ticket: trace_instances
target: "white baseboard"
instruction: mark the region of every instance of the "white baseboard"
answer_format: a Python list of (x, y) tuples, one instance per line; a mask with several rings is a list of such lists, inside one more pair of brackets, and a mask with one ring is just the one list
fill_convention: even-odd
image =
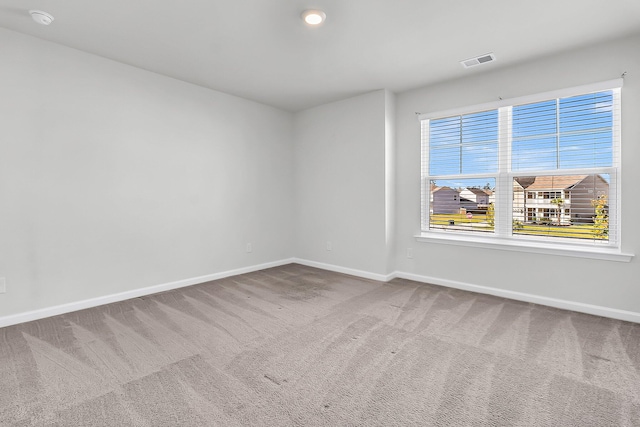
[(299, 264), (326, 270), (355, 276), (385, 282), (395, 278), (394, 274), (390, 274), (386, 275), (375, 273), (329, 264), (304, 259), (294, 258), (292, 262)]
[(291, 258), (257, 265), (250, 266), (202, 276), (147, 287), (80, 301), (55, 306), (6, 316), (0, 318), (0, 328), (8, 326), (40, 319), (121, 301), (166, 291), (233, 276), (293, 263), (294, 259)]
[(571, 301), (541, 296), (525, 293), (478, 285), (438, 278), (396, 271), (393, 275), (395, 277), (452, 288), (497, 296), (515, 300), (527, 302), (584, 313), (637, 323), (640, 323), (640, 313)]
[(568, 310), (637, 323), (640, 323), (640, 313), (547, 297), (490, 287), (397, 271), (387, 275), (380, 274), (297, 258), (290, 258), (281, 260), (172, 282), (70, 303), (7, 316), (0, 317), (0, 328), (12, 325), (62, 314), (166, 291), (233, 276), (293, 263), (384, 282), (397, 278), (405, 279), (479, 293), (486, 294)]
[(397, 271), (387, 275), (379, 274), (328, 264), (296, 258), (292, 262), (304, 265), (374, 280), (386, 282), (396, 278), (400, 278), (452, 288), (501, 297), (514, 300), (533, 303), (568, 310), (631, 322), (640, 323), (640, 313), (571, 301), (490, 287), (461, 282), (445, 279)]

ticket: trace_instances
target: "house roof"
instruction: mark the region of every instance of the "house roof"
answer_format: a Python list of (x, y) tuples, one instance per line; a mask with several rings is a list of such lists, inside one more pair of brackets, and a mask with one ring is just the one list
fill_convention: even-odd
[(434, 192), (442, 190), (448, 190), (458, 192), (458, 190), (452, 188), (447, 186), (437, 187), (432, 186), (432, 192)]
[(490, 196), (493, 194), (492, 190), (487, 190), (476, 188), (465, 188), (461, 190), (452, 188), (447, 186), (438, 187), (438, 186), (432, 184), (431, 187), (431, 191), (434, 192), (444, 189), (444, 190), (448, 190), (458, 192), (458, 193), (465, 190), (468, 190), (473, 193), (477, 195), (486, 196)]
[(487, 195), (491, 195), (491, 191), (478, 188), (465, 188), (470, 191), (476, 195), (487, 196)]
[(537, 176), (530, 185), (525, 185), (531, 180), (516, 178), (516, 179), (526, 190), (563, 190), (572, 187), (585, 179), (589, 175), (567, 175), (565, 176)]

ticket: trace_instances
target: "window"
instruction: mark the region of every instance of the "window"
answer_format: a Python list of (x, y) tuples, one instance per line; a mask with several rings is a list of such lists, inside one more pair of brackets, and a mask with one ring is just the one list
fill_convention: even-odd
[(620, 203), (618, 192), (620, 131), (620, 79), (591, 86), (496, 103), (447, 114), (422, 115), (422, 233), (451, 233), (458, 236), (490, 236), (521, 240), (617, 246), (619, 229), (617, 217)]
[(526, 220), (530, 222), (535, 222), (536, 218), (537, 218), (536, 213), (536, 209), (534, 208), (527, 208), (527, 216)]
[(561, 198), (561, 192), (557, 191), (545, 191), (537, 193), (540, 195), (537, 197), (544, 199), (554, 199)]

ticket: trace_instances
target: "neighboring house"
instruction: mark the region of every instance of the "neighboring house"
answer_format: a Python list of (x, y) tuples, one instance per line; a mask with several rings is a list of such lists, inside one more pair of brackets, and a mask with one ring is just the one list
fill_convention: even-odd
[(478, 188), (466, 188), (460, 191), (460, 195), (461, 197), (470, 201), (475, 204), (474, 208), (486, 209), (486, 208), (490, 202), (490, 195), (493, 193), (489, 190), (486, 190)]
[[(610, 185), (599, 175), (572, 175), (570, 176), (547, 176), (515, 178), (514, 183), (514, 219), (523, 220), (527, 222), (547, 222), (567, 225), (573, 222), (591, 222), (595, 213), (592, 201), (603, 195), (608, 195)], [(559, 204), (551, 201), (558, 199), (563, 200)]]
[(525, 206), (525, 192), (524, 188), (517, 179), (513, 179), (513, 220), (521, 222), (525, 222)]
[(477, 203), (474, 201), (470, 199), (460, 196), (460, 203), (461, 213), (466, 212), (472, 212), (477, 211)]
[(430, 203), (431, 209), (431, 213), (436, 214), (456, 214), (460, 212), (460, 194), (458, 190), (446, 186), (440, 187), (432, 186)]
[(451, 188), (446, 186), (442, 187), (432, 186), (431, 191), (431, 213), (438, 214), (447, 214), (460, 213), (462, 209), (468, 212), (485, 212), (490, 202), (493, 191), (476, 188), (465, 188), (461, 190)]

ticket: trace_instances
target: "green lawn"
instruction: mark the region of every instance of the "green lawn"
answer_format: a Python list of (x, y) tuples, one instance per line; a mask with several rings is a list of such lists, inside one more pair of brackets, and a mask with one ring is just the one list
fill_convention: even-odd
[[(596, 236), (594, 232), (594, 224), (581, 224), (565, 225), (561, 226), (553, 225), (534, 224), (524, 223), (521, 228), (513, 230), (514, 234), (521, 235), (549, 236), (575, 238), (580, 239), (594, 239)], [(431, 226), (436, 228), (451, 227), (450, 221), (454, 221), (454, 226), (457, 228), (467, 227), (475, 231), (488, 231), (494, 229), (486, 221), (486, 215), (482, 214), (475, 214), (470, 219), (464, 214), (431, 214)]]
[(468, 219), (465, 214), (431, 214), (431, 220), (432, 224), (447, 225), (451, 219), (456, 223), (486, 223), (486, 215), (482, 214), (474, 214), (472, 218)]
[(593, 224), (576, 224), (568, 226), (545, 225), (533, 224), (524, 224), (522, 229), (514, 229), (514, 234), (527, 235), (550, 236), (586, 239), (594, 239), (595, 236)]
[(486, 223), (486, 215), (482, 214), (474, 214), (471, 219), (464, 214), (431, 214), (431, 226), (437, 228), (452, 228), (450, 221), (454, 221), (454, 225), (455, 229), (463, 229), (475, 231), (488, 232), (492, 231), (493, 227)]

